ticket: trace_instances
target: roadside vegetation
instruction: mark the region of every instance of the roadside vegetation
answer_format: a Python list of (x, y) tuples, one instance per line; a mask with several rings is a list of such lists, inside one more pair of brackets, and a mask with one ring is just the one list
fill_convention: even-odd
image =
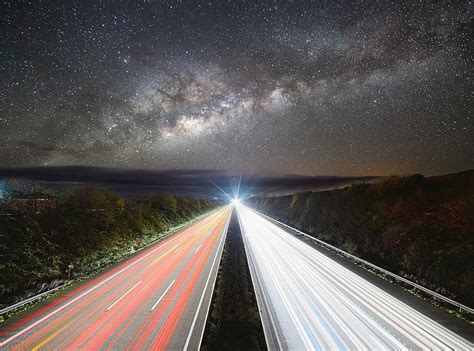
[(46, 194), (37, 189), (30, 188), (28, 192), (13, 190), (8, 193), (0, 212), (0, 308), (36, 293), (62, 284), (68, 280), (88, 275), (117, 262), (121, 258), (162, 237), (173, 227), (183, 224), (201, 214), (211, 210), (217, 204), (208, 200), (185, 198), (172, 195), (152, 195), (140, 201), (128, 202), (114, 193), (98, 189), (88, 188), (79, 188), (67, 193)]
[(237, 217), (234, 210), (228, 230), (222, 258), (219, 269), (201, 348), (203, 350), (267, 350), (265, 338), (248, 266), (243, 242)]
[(338, 190), (319, 192), (310, 192), (280, 197), (257, 198), (252, 200), (252, 205), (258, 210), (357, 256), (410, 279), (469, 306), (474, 306), (474, 217), (474, 170), (451, 175), (431, 177), (426, 178), (420, 175), (387, 178), (375, 184), (357, 184)]

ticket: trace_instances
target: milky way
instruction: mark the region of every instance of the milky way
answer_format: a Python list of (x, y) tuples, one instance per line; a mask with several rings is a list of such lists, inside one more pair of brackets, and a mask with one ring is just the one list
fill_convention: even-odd
[(221, 169), (254, 173), (281, 173), (355, 175), (381, 175), (419, 172), (429, 174), (452, 172), (473, 167), (474, 151), (471, 70), (472, 6), (467, 2), (419, 3), (411, 6), (411, 1), (378, 2), (340, 1), (294, 1), (277, 2), (181, 1), (145, 2), (104, 1), (100, 2), (48, 1), (32, 5), (27, 2), (7, 1), (2, 4), (0, 83), (0, 166), (81, 165), (165, 169)]

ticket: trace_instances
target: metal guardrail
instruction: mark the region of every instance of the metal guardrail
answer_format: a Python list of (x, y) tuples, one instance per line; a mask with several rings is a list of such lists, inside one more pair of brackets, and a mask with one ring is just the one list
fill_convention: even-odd
[(469, 313), (474, 314), (474, 309), (449, 298), (423, 286), (418, 284), (369, 262), (349, 253), (323, 241), (307, 234), (282, 222), (279, 221), (260, 212), (250, 208), (253, 211), (265, 217), (270, 220), (275, 222), (300, 234), (310, 239), (343, 255), (361, 263), (374, 269), (397, 280), (407, 284), (449, 304)]
[(58, 290), (67, 286), (69, 284), (66, 284), (62, 285), (44, 292), (26, 299), (15, 304), (7, 307), (0, 310), (0, 315), (2, 315), (9, 312), (21, 307), (29, 303), (33, 302)]
[[(210, 214), (219, 208), (216, 208), (200, 215), (187, 222), (178, 225), (169, 229), (163, 233), (164, 235), (148, 243), (144, 246), (135, 251), (140, 251), (144, 250), (155, 243), (159, 241), (163, 240), (172, 235), (178, 231), (196, 222), (205, 216)], [(0, 310), (0, 316), (7, 313), (17, 309), (21, 307), (37, 300), (71, 284), (71, 282), (67, 283), (57, 287), (28, 298), (10, 306), (8, 306)], [(123, 259), (127, 259), (125, 256)]]

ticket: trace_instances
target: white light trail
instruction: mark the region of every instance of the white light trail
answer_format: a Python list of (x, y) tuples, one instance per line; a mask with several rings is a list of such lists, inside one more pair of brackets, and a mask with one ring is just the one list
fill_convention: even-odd
[(345, 349), (372, 349), (380, 350), (393, 349), (472, 350), (474, 345), (356, 274), (244, 206), (240, 204), (237, 208), (247, 254), (254, 273), (251, 278), (259, 280), (255, 287), (264, 301), (258, 301), (260, 309), (265, 309), (270, 320), (263, 320), (265, 330), (273, 330), (284, 349), (306, 350)]

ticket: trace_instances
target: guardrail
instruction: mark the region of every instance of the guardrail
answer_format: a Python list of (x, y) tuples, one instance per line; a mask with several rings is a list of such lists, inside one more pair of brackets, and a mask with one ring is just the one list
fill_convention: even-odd
[[(150, 246), (160, 241), (165, 239), (180, 230), (196, 222), (200, 219), (210, 214), (219, 208), (216, 208), (200, 215), (186, 222), (173, 227), (163, 232), (163, 235), (156, 239), (148, 243), (142, 247), (135, 251), (133, 253), (147, 249)], [(28, 298), (10, 306), (8, 306), (0, 310), (0, 316), (37, 300), (71, 284), (72, 282), (67, 283), (57, 287)], [(123, 261), (129, 257), (122, 257)]]
[(44, 292), (26, 299), (15, 304), (7, 307), (0, 310), (0, 315), (2, 315), (9, 312), (21, 307), (27, 304), (35, 301), (58, 290), (67, 286), (69, 284), (66, 284), (62, 285)]
[(405, 278), (391, 272), (356, 256), (349, 253), (323, 241), (307, 234), (301, 231), (275, 219), (251, 208), (249, 208), (253, 211), (264, 217), (298, 233), (316, 242), (321, 245), (331, 249), (364, 265), (372, 268), (401, 282), (405, 283), (434, 297), (460, 309), (460, 311), (464, 311), (472, 314), (474, 313), (474, 309), (449, 298), (423, 286), (413, 282)]

